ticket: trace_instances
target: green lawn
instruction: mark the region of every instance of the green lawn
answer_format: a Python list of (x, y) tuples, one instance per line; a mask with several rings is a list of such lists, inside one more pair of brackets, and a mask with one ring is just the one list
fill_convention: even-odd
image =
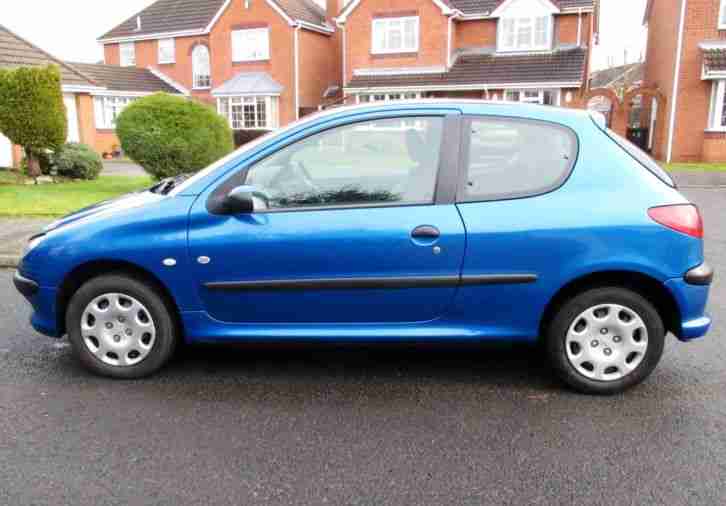
[(152, 179), (145, 177), (103, 176), (94, 181), (66, 182), (54, 184), (30, 185), (19, 183), (16, 175), (7, 171), (0, 171), (0, 216), (60, 216), (94, 203), (115, 197), (119, 195), (152, 186)]
[(726, 164), (702, 163), (674, 163), (670, 164), (662, 164), (669, 171), (694, 171), (717, 172), (726, 172)]

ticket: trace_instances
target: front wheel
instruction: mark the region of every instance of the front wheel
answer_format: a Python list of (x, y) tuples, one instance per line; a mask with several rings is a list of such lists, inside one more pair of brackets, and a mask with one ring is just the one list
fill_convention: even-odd
[(82, 285), (72, 298), (66, 312), (66, 328), (75, 353), (83, 365), (94, 373), (107, 377), (130, 379), (143, 377), (152, 374), (162, 367), (172, 356), (177, 340), (177, 334), (171, 309), (162, 297), (149, 285), (133, 277), (119, 274), (95, 278)]
[(638, 294), (628, 289), (612, 287), (589, 290), (567, 301), (554, 316), (547, 332), (547, 349), (550, 361), (559, 377), (575, 390), (590, 394), (612, 394), (619, 393), (639, 383), (651, 374), (661, 358), (664, 346), (665, 332), (661, 318), (651, 303)]

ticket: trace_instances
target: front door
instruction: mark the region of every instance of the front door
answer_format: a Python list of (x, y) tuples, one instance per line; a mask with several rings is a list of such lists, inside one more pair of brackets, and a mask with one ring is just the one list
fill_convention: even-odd
[(419, 322), (437, 318), (450, 306), (457, 289), (465, 244), (465, 230), (455, 205), (440, 198), (446, 186), (440, 179), (456, 162), (441, 154), (458, 151), (444, 148), (447, 138), (459, 130), (443, 127), (453, 119), (435, 115), (362, 121), (319, 133), (287, 146), (249, 168), (245, 175), (232, 176), (260, 192), (259, 207), (254, 213), (228, 216), (209, 213), (204, 196), (196, 201), (191, 214), (189, 242), (200, 297), (209, 315), (224, 322), (276, 323), (366, 323)]
[(71, 94), (64, 94), (63, 96), (64, 104), (66, 108), (68, 128), (68, 136), (67, 141), (76, 143), (80, 142), (80, 136), (78, 118), (75, 95)]

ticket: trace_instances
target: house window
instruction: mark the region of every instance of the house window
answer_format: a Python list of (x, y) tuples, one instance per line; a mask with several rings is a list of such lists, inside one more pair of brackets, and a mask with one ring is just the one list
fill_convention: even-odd
[(120, 44), (120, 66), (135, 66), (136, 62), (135, 53), (135, 45), (132, 41), (131, 43), (124, 43)]
[(721, 0), (720, 3), (719, 11), (718, 26), (719, 29), (726, 29), (726, 0)]
[(357, 95), (357, 99), (358, 103), (379, 102), (387, 102), (397, 100), (408, 100), (421, 98), (421, 92), (407, 92), (405, 93), (389, 93), (367, 94), (361, 94)]
[(117, 118), (125, 108), (137, 98), (131, 97), (97, 96), (94, 99), (94, 108), (96, 127), (98, 129), (105, 129), (110, 130), (115, 129)]
[(200, 44), (195, 47), (192, 54), (193, 80), (193, 89), (207, 89), (211, 87), (210, 64), (210, 56), (208, 48), (205, 46)]
[(419, 44), (419, 18), (416, 16), (412, 17), (388, 18), (374, 19), (372, 25), (372, 47), (371, 52), (374, 54), (417, 52)]
[(712, 82), (712, 89), (710, 107), (708, 129), (715, 131), (726, 131), (726, 80), (716, 80)]
[(548, 50), (551, 46), (551, 39), (553, 18), (549, 15), (544, 16), (530, 17), (505, 17), (500, 19), (499, 25), (498, 48), (499, 51), (519, 51)]
[(232, 59), (236, 62), (269, 60), (269, 28), (257, 28), (253, 29), (236, 30), (232, 32)]
[(232, 129), (236, 130), (257, 129), (271, 130), (277, 128), (279, 123), (278, 116), (278, 97), (272, 96), (246, 96), (244, 97), (226, 97), (218, 99), (218, 110), (219, 114), (227, 118)]
[(533, 89), (529, 89), (525, 90), (506, 90), (504, 96), (506, 101), (548, 105), (559, 105), (560, 99), (560, 95), (559, 90)]
[(175, 62), (175, 39), (162, 39), (158, 41), (158, 64), (167, 64)]

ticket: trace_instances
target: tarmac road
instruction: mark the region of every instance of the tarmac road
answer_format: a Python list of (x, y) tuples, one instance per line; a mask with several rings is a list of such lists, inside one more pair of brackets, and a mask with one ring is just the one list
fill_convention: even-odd
[(443, 504), (725, 504), (726, 466), (726, 189), (689, 189), (685, 192), (701, 206), (707, 224), (707, 256), (718, 272), (709, 308), (717, 323), (708, 338), (686, 345), (670, 339), (661, 365), (646, 383), (622, 396), (607, 398), (586, 397), (567, 391), (551, 377), (535, 349), (478, 347), (454, 348), (284, 346), (186, 349), (163, 373), (145, 381), (117, 382), (90, 376), (75, 362), (65, 341), (55, 341), (36, 334), (27, 323), (30, 310), (10, 286), (12, 271), (0, 271), (0, 394), (0, 504), (323, 504), (406, 505)]

